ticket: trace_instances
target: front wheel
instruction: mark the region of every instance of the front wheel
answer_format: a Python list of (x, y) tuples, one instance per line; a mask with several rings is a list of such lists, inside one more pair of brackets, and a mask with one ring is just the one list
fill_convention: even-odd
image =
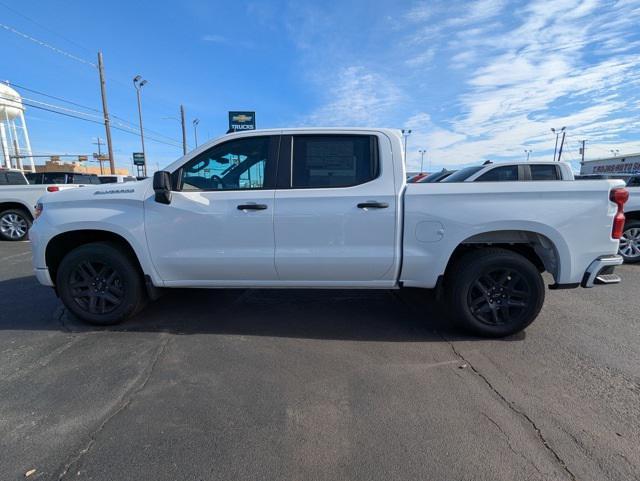
[(65, 256), (59, 266), (56, 278), (56, 284), (60, 297), (67, 308), (80, 319), (95, 325), (110, 325), (118, 323), (132, 316), (143, 304), (145, 296), (141, 274), (130, 257), (114, 244), (103, 242), (97, 242), (80, 246)]
[(620, 237), (619, 253), (623, 258), (625, 263), (636, 263), (640, 262), (640, 221), (636, 220), (631, 220), (625, 224), (624, 230), (621, 239)]
[(523, 256), (508, 250), (491, 248), (471, 251), (460, 258), (448, 273), (445, 281), (448, 297), (449, 310), (456, 322), (466, 329), (480, 336), (497, 338), (514, 334), (524, 329), (535, 320), (541, 309), (545, 296), (545, 288), (543, 280), (537, 268)]

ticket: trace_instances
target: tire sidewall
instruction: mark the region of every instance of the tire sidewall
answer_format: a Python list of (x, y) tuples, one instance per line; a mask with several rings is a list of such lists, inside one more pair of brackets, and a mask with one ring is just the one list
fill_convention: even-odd
[(24, 211), (20, 209), (8, 209), (0, 212), (0, 219), (8, 214), (14, 214), (20, 216), (26, 222), (27, 228), (26, 232), (22, 237), (18, 238), (13, 238), (6, 236), (0, 231), (0, 239), (7, 241), (22, 241), (28, 239), (28, 232), (31, 227), (32, 223), (30, 216)]
[[(67, 308), (77, 317), (89, 323), (96, 325), (112, 325), (120, 322), (134, 314), (143, 297), (142, 284), (140, 274), (127, 255), (123, 254), (113, 245), (106, 243), (95, 243), (78, 247), (65, 256), (61, 262), (56, 277), (56, 286), (61, 299)], [(118, 272), (123, 285), (124, 295), (122, 303), (114, 310), (106, 314), (96, 314), (85, 311), (74, 299), (70, 287), (70, 280), (72, 272), (81, 264), (87, 261), (98, 261), (109, 265)]]
[[(623, 254), (622, 254), (619, 249), (618, 253), (623, 257), (625, 263), (630, 264), (640, 263), (640, 255), (636, 257), (628, 257)], [(623, 233), (632, 228), (640, 228), (640, 221), (634, 220), (626, 223), (624, 229)]]
[[(486, 337), (502, 337), (514, 334), (524, 329), (533, 322), (541, 310), (545, 296), (545, 287), (541, 276), (536, 267), (525, 258), (515, 253), (505, 251), (477, 257), (471, 255), (461, 259), (463, 263), (452, 286), (450, 301), (457, 322), (467, 329), (478, 335)], [(528, 284), (532, 298), (520, 319), (508, 324), (494, 326), (487, 324), (476, 318), (468, 304), (468, 296), (473, 283), (482, 275), (497, 268), (507, 268), (515, 271), (523, 277), (524, 281)]]

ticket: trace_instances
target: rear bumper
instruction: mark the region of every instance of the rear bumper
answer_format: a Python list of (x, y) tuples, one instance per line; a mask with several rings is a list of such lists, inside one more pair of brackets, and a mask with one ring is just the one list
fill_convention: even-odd
[(582, 287), (589, 288), (599, 284), (615, 284), (621, 281), (620, 277), (613, 273), (616, 266), (623, 264), (623, 258), (618, 255), (609, 255), (607, 256), (602, 256), (591, 263), (585, 272), (583, 279), (581, 283)]

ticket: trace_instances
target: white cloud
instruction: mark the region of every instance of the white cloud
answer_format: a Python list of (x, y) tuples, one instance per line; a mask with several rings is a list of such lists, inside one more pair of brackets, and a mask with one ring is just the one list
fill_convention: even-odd
[(326, 104), (315, 111), (305, 120), (306, 124), (333, 126), (373, 126), (383, 121), (400, 100), (402, 95), (398, 88), (391, 82), (380, 75), (370, 71), (361, 66), (351, 66), (343, 69), (335, 79), (328, 79), (323, 82), (324, 87), (328, 93)]

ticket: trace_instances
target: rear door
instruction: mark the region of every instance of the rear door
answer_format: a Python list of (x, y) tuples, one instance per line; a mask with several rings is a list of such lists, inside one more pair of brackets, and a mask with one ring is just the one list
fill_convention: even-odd
[[(360, 285), (393, 285), (394, 279), (397, 204), (389, 139), (382, 135), (349, 134), (325, 134), (321, 135), (286, 135), (282, 137), (278, 167), (278, 189), (275, 196), (275, 214), (274, 221), (276, 269), (280, 280), (288, 284), (350, 286), (354, 281)], [(381, 155), (388, 156), (388, 165), (381, 162)]]

